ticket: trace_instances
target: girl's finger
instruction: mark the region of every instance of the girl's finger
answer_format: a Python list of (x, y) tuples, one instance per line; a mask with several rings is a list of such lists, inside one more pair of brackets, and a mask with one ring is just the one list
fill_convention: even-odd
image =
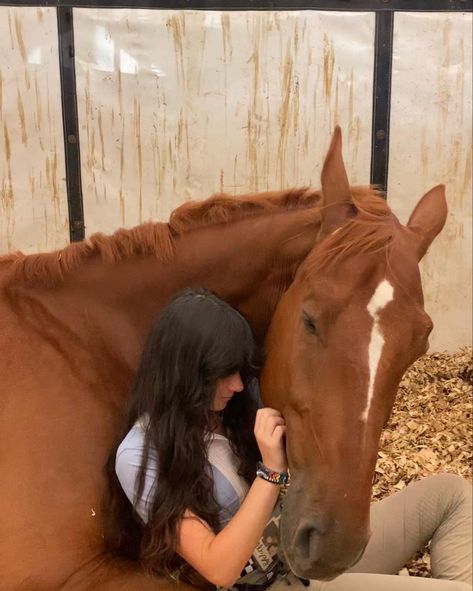
[(261, 409), (259, 409), (262, 413), (263, 415), (268, 416), (281, 416), (281, 413), (275, 409), (269, 407), (265, 407)]
[(256, 413), (254, 428), (254, 430), (255, 434), (258, 430), (260, 426), (261, 418), (261, 410), (263, 409), (258, 409)]
[(275, 427), (281, 425), (285, 426), (285, 420), (281, 417), (271, 417), (271, 419), (267, 424), (268, 431), (271, 433), (274, 431)]
[(273, 433), (273, 437), (276, 439), (280, 439), (285, 435), (286, 431), (286, 426), (284, 425), (280, 425), (276, 426)]
[(267, 411), (272, 411), (272, 409), (264, 408), (262, 408), (257, 410), (255, 421), (255, 429), (257, 425), (259, 429), (261, 429), (263, 425), (271, 414), (272, 413)]

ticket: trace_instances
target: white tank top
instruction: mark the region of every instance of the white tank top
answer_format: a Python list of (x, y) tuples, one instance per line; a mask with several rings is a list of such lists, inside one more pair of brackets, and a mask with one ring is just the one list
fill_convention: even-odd
[[(158, 471), (158, 454), (154, 448), (150, 447), (143, 491), (139, 499), (136, 498), (137, 478), (143, 455), (146, 422), (142, 419), (135, 423), (118, 448), (116, 456), (115, 468), (117, 476), (126, 495), (143, 521), (147, 522), (155, 490), (158, 485), (157, 477)], [(219, 516), (221, 529), (226, 525), (239, 509), (240, 505), (248, 491), (248, 484), (238, 473), (238, 460), (231, 448), (229, 440), (221, 434), (209, 434), (207, 451), (214, 484), (214, 496), (220, 508)]]

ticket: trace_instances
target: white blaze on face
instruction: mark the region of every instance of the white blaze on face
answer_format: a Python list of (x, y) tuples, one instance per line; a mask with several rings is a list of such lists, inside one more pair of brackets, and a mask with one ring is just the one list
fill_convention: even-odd
[(362, 414), (362, 421), (367, 420), (372, 401), (376, 376), (385, 340), (379, 326), (379, 318), (381, 312), (389, 302), (393, 300), (393, 288), (389, 281), (384, 279), (377, 287), (372, 297), (367, 306), (367, 310), (373, 319), (373, 323), (368, 351), (369, 365), (369, 381), (366, 406)]

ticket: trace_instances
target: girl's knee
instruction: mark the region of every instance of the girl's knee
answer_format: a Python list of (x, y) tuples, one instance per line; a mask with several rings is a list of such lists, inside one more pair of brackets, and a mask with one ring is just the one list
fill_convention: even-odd
[(466, 479), (459, 475), (447, 473), (436, 474), (425, 479), (425, 484), (429, 486), (435, 497), (443, 500), (443, 504), (448, 504), (445, 506), (452, 508), (461, 505), (466, 505), (471, 507), (472, 503), (473, 486)]
[(461, 476), (455, 474), (445, 473), (440, 473), (429, 478), (437, 483), (439, 487), (443, 488), (456, 493), (461, 496), (471, 498), (473, 489), (471, 483)]

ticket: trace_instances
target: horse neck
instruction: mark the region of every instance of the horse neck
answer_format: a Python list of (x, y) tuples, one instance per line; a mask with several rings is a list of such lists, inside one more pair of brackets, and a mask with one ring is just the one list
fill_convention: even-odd
[(50, 322), (56, 317), (59, 326), (66, 326), (80, 337), (77, 341), (85, 343), (87, 348), (100, 345), (113, 351), (113, 356), (132, 368), (136, 365), (143, 341), (154, 317), (175, 293), (186, 287), (206, 287), (236, 307), (246, 316), (258, 338), (263, 340), (277, 302), (290, 283), (298, 266), (314, 244), (319, 222), (318, 213), (315, 209), (267, 212), (264, 216), (249, 217), (233, 222), (195, 229), (182, 234), (175, 242), (175, 251), (172, 261), (164, 264), (151, 256), (108, 264), (96, 258), (83, 263), (68, 274), (63, 282), (52, 289), (29, 287), (19, 288), (16, 295), (23, 295), (24, 301), (33, 300), (48, 311), (43, 315), (37, 309), (35, 322)]

